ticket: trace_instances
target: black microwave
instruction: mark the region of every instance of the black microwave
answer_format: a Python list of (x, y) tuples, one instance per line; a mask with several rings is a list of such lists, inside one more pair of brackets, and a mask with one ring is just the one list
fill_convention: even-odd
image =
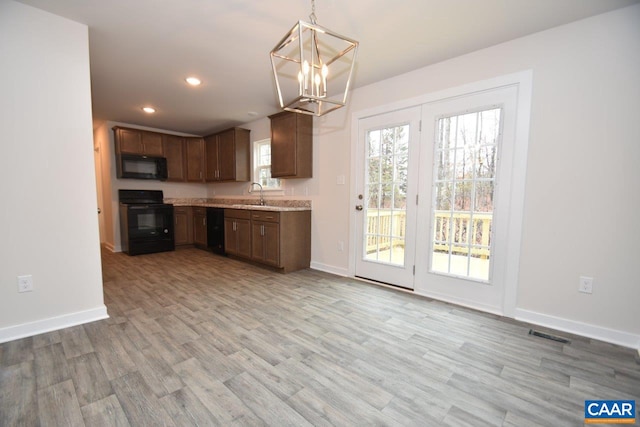
[(167, 160), (163, 157), (154, 157), (141, 155), (125, 154), (120, 154), (117, 162), (117, 178), (138, 179), (163, 180), (167, 180)]

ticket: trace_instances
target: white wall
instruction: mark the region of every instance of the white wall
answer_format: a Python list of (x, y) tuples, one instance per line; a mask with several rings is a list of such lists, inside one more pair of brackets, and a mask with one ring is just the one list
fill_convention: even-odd
[[(0, 6), (0, 125), (2, 129), (0, 167), (0, 342), (49, 330), (106, 317), (106, 309), (103, 303), (92, 137), (88, 40), (88, 30), (85, 26), (10, 0), (1, 0)], [(34, 292), (17, 293), (17, 275), (33, 275)]]
[[(336, 175), (346, 173), (350, 167), (351, 111), (358, 112), (465, 84), (525, 70), (533, 69), (533, 98), (521, 257), (518, 284), (518, 318), (640, 348), (640, 285), (633, 263), (640, 258), (640, 223), (635, 217), (640, 204), (640, 147), (640, 5), (636, 5), (498, 45), (355, 90), (350, 101), (350, 111), (339, 110), (320, 120), (315, 141), (316, 171), (309, 187), (314, 188), (313, 265), (335, 272), (350, 271), (350, 261), (345, 252), (337, 252), (337, 242), (349, 236), (348, 222), (354, 203), (345, 187), (336, 186)], [(577, 293), (579, 275), (595, 277), (593, 295)]]

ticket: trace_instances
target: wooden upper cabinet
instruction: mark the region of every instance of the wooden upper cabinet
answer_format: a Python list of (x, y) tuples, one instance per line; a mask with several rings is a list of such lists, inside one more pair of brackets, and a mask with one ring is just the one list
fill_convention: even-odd
[(203, 138), (186, 138), (186, 156), (187, 178), (187, 182), (204, 182), (204, 142)]
[(205, 138), (206, 152), (206, 179), (209, 182), (222, 181), (249, 181), (251, 173), (250, 164), (250, 131), (245, 129), (237, 128), (232, 128)]
[(124, 128), (114, 127), (113, 130), (114, 130), (116, 145), (116, 152), (121, 153), (142, 154), (143, 149), (142, 144), (142, 136), (141, 131), (131, 130)]
[(312, 158), (313, 146), (312, 141), (313, 119), (311, 115), (288, 112), (283, 112), (270, 116), (271, 122), (271, 176), (275, 178), (312, 178)]
[(207, 182), (219, 181), (219, 165), (218, 144), (218, 140), (217, 135), (212, 135), (204, 138), (205, 150), (205, 171), (206, 173), (205, 177)]
[[(218, 141), (219, 165), (219, 178), (223, 181), (236, 181), (239, 174), (242, 178), (246, 174), (238, 173), (236, 162), (236, 129), (230, 129), (217, 135)], [(248, 176), (247, 179), (238, 179), (242, 181), (248, 180)], [(237, 144), (242, 146), (242, 141)], [(247, 154), (247, 160), (249, 157), (247, 152)]]
[(249, 181), (251, 176), (250, 159), (250, 131), (246, 129), (232, 128), (204, 138), (198, 137), (184, 137), (115, 126), (114, 130), (117, 154), (132, 154), (165, 157), (167, 161), (167, 181), (192, 182)]
[(142, 132), (142, 140), (143, 150), (145, 155), (161, 157), (164, 155), (163, 148), (162, 138), (162, 134), (155, 133), (149, 132)]
[(161, 157), (164, 155), (163, 148), (163, 135), (158, 133), (116, 126), (113, 128), (115, 136), (116, 148), (117, 153), (135, 154)]
[(185, 141), (183, 137), (171, 135), (163, 135), (162, 138), (164, 155), (167, 160), (167, 181), (187, 181), (186, 169)]

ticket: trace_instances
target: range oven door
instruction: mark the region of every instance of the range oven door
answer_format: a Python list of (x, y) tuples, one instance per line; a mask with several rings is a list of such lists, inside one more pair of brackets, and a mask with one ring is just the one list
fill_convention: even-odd
[(122, 250), (132, 255), (174, 250), (173, 205), (130, 205), (121, 205), (121, 230)]

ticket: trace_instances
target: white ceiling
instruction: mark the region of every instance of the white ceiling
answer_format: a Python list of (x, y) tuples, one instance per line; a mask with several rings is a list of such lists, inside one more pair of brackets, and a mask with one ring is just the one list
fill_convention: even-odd
[[(269, 52), (298, 19), (308, 20), (311, 9), (311, 0), (19, 0), (25, 3), (89, 26), (93, 112), (95, 122), (110, 120), (202, 135), (274, 113), (278, 110), (269, 57)], [(316, 0), (317, 23), (360, 42), (354, 85), (358, 87), (502, 42), (635, 3), (639, 0)], [(189, 75), (199, 76), (204, 83), (198, 88), (187, 87), (183, 79)], [(144, 105), (152, 105), (158, 109), (156, 115), (145, 115), (140, 108)]]

